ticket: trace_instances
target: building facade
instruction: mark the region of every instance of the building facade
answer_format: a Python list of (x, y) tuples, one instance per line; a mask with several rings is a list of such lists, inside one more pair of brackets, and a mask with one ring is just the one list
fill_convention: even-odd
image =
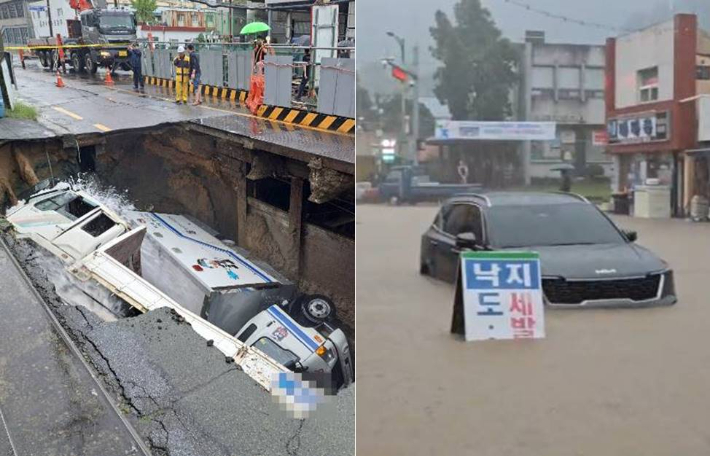
[(535, 122), (555, 122), (557, 126), (557, 140), (548, 142), (538, 141), (528, 141), (521, 143), (522, 155), (528, 167), (528, 175), (533, 178), (559, 177), (559, 172), (550, 169), (564, 162), (572, 164), (580, 176), (588, 174), (592, 165), (607, 175), (611, 175), (612, 162), (605, 152), (605, 146), (602, 140), (605, 127), (604, 84), (605, 68), (605, 46), (546, 43), (544, 32), (528, 31), (522, 49), (517, 105), (518, 119)]
[(710, 35), (698, 28), (697, 18), (693, 15), (679, 14), (669, 21), (632, 33), (607, 40), (606, 51), (606, 118), (609, 142), (608, 151), (614, 159), (616, 171), (613, 180), (613, 190), (617, 192), (638, 191), (649, 184), (664, 186), (670, 189), (669, 214), (682, 217), (688, 213), (691, 200), (700, 191), (701, 170), (696, 165), (703, 157), (695, 155), (700, 146), (699, 137), (702, 132), (698, 129), (700, 97), (704, 94), (710, 94)]
[(0, 0), (0, 30), (2, 30), (2, 36), (4, 44), (9, 46), (26, 43), (27, 39), (34, 37), (28, 6), (27, 0)]

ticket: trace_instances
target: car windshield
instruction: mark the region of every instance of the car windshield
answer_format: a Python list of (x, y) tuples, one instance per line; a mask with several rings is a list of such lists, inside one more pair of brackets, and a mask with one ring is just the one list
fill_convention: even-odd
[(129, 15), (102, 15), (100, 18), (100, 24), (101, 28), (106, 29), (115, 29), (119, 28), (124, 29), (134, 29), (133, 18)]
[(293, 369), (300, 358), (290, 351), (283, 349), (270, 339), (263, 336), (252, 345), (284, 366), (290, 369)]
[(490, 243), (494, 248), (508, 248), (538, 246), (623, 243), (625, 241), (612, 223), (593, 206), (586, 204), (572, 203), (568, 204), (490, 207), (487, 218)]

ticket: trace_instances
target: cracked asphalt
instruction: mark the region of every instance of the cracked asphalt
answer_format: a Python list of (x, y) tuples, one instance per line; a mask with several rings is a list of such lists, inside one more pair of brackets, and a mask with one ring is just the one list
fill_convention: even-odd
[(13, 264), (7, 251), (0, 246), (0, 306), (4, 313), (0, 321), (0, 411), (8, 429), (0, 422), (0, 455), (12, 455), (11, 438), (18, 456), (41, 455), (140, 455), (132, 438), (106, 400), (97, 390), (97, 386), (79, 359), (73, 354), (52, 325), (48, 315)]
[(216, 455), (286, 455), (333, 456), (354, 454), (355, 437), (354, 386), (332, 398), (328, 407), (305, 420), (295, 420), (277, 407), (269, 394), (233, 364), (227, 363), (221, 352), (210, 346), (185, 323), (181, 323), (166, 309), (108, 323), (101, 320), (85, 308), (63, 305), (58, 300), (40, 267), (24, 260), (32, 256), (32, 248), (23, 242), (16, 242), (12, 248), (45, 300), (50, 303), (62, 323), (109, 389), (115, 396), (121, 410), (130, 417), (136, 428), (149, 444), (154, 454), (175, 456)]

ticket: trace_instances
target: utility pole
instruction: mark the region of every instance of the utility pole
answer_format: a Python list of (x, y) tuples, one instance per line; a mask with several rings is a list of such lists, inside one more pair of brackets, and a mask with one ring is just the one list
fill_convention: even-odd
[(412, 71), (416, 77), (411, 81), (413, 82), (412, 91), (412, 140), (410, 146), (412, 162), (416, 165), (418, 164), (418, 151), (419, 129), (419, 48), (416, 44), (413, 49), (413, 56)]
[(47, 13), (49, 28), (49, 32), (50, 37), (54, 37), (51, 11), (50, 0), (46, 0), (47, 9)]
[[(410, 154), (410, 148), (408, 142), (408, 133), (409, 128), (408, 126), (406, 109), (407, 91), (407, 84), (403, 82), (402, 85), (401, 108), (402, 123), (400, 139), (399, 138), (400, 150), (405, 152), (405, 154)], [(388, 30), (387, 35), (395, 39), (399, 45), (400, 49), (401, 63), (402, 68), (406, 68), (406, 52), (405, 39)]]

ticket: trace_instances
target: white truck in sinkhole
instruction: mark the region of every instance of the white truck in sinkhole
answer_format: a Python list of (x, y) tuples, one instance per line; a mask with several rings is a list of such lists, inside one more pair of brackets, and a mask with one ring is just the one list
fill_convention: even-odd
[[(59, 184), (35, 193), (5, 213), (16, 237), (29, 239), (61, 259), (71, 273), (82, 281), (94, 280), (140, 312), (167, 306), (172, 308), (192, 325), (193, 329), (240, 365), (243, 370), (269, 391), (273, 374), (286, 369), (308, 375), (334, 389), (350, 384), (353, 380), (353, 366), (347, 337), (335, 324), (335, 306), (324, 296), (300, 294), (294, 285), (267, 265), (249, 258), (248, 252), (222, 242), (200, 225), (184, 216), (132, 211), (122, 217), (83, 192), (73, 190), (69, 184)], [(141, 257), (154, 255), (151, 268), (143, 268)]]

